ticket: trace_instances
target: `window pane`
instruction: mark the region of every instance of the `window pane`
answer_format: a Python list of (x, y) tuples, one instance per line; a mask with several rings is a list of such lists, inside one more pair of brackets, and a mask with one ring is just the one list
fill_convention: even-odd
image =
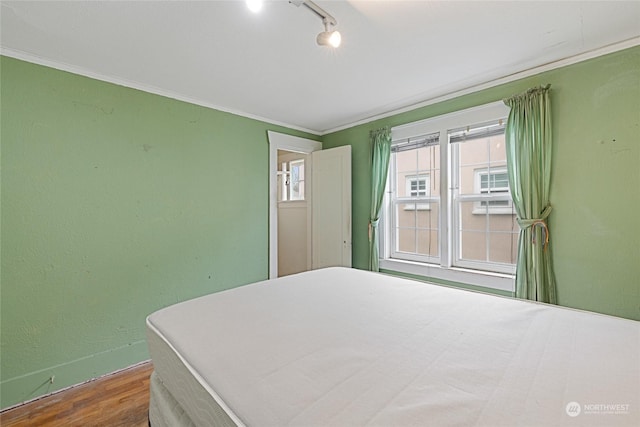
[(474, 231), (462, 230), (460, 234), (461, 252), (460, 256), (462, 260), (479, 261), (486, 261), (487, 255), (486, 247), (487, 235), (484, 231)]
[(438, 229), (417, 229), (417, 254), (437, 257), (439, 254)]
[(395, 161), (395, 187), (391, 190), (395, 192), (395, 197), (405, 197), (418, 196), (427, 197), (439, 195), (439, 162), (440, 150), (439, 146), (428, 146), (415, 149), (393, 153), (393, 161)]
[(497, 215), (489, 213), (490, 209), (484, 208), (484, 213), (479, 213), (473, 202), (461, 202), (460, 206), (459, 255), (461, 260), (504, 263), (514, 264), (516, 260), (517, 248), (517, 241), (519, 228), (515, 219), (515, 213), (507, 215)]
[(434, 257), (439, 256), (439, 202), (431, 202), (431, 203), (423, 205), (424, 209), (420, 209), (421, 205), (419, 204), (416, 212), (417, 234), (418, 238), (417, 249), (417, 253), (421, 255), (426, 255)]
[(480, 173), (480, 184), (481, 182), (480, 189), (483, 190), (488, 190), (489, 188), (489, 175), (485, 173)]
[(437, 202), (431, 202), (422, 204), (403, 203), (396, 206), (396, 242), (395, 251), (410, 254), (432, 256), (438, 256), (439, 252), (439, 234), (438, 227), (439, 207)]
[(396, 233), (396, 251), (410, 253), (416, 253), (416, 228), (397, 228)]
[(500, 232), (493, 232), (489, 234), (489, 261), (493, 262), (515, 264), (517, 253), (518, 233)]
[(416, 217), (417, 227), (423, 228), (438, 229), (439, 225), (439, 202), (431, 202), (429, 203), (417, 203), (417, 213)]
[(304, 174), (305, 176), (304, 167), (304, 158), (299, 160), (291, 161), (290, 164), (290, 200), (304, 200), (305, 196), (304, 189)]
[(412, 203), (401, 203), (396, 206), (396, 211), (395, 215), (397, 227), (405, 228), (409, 227), (414, 229), (416, 226), (416, 210), (415, 208), (416, 204)]
[(460, 194), (478, 194), (483, 190), (489, 190), (499, 188), (508, 189), (508, 175), (506, 171), (506, 153), (504, 141), (504, 134), (483, 138), (478, 138), (470, 140), (457, 144), (459, 156), (459, 180)]
[(491, 188), (494, 189), (504, 189), (508, 188), (509, 185), (508, 180), (508, 176), (506, 172), (492, 172), (490, 176), (491, 180)]

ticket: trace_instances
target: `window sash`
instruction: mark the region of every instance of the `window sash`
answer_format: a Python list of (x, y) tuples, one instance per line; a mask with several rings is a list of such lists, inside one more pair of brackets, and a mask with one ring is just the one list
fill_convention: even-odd
[[(432, 203), (439, 203), (439, 197), (401, 197), (391, 201), (390, 205), (391, 223), (389, 232), (391, 236), (391, 246), (389, 249), (389, 258), (426, 263), (431, 264), (436, 264), (440, 262), (440, 242), (442, 238), (442, 234), (440, 230), (438, 223), (435, 228), (418, 226), (417, 219), (415, 226), (400, 226), (396, 214), (401, 210), (416, 210), (414, 209), (408, 209), (401, 205), (412, 204), (423, 204), (430, 207)], [(399, 237), (398, 235), (401, 230), (415, 230), (416, 234), (420, 231), (431, 231), (435, 229), (438, 243), (438, 256), (417, 253), (418, 245), (415, 241), (416, 252), (403, 251), (399, 249)]]
[[(451, 266), (456, 267), (491, 272), (511, 274), (515, 273), (515, 264), (484, 260), (467, 259), (463, 257), (463, 232), (473, 232), (473, 230), (462, 229), (462, 206), (469, 202), (473, 202), (472, 214), (481, 216), (506, 215), (513, 215), (512, 199), (508, 187), (491, 187), (492, 177), (501, 174), (507, 174), (506, 165), (493, 166), (489, 158), (488, 162), (479, 162), (483, 167), (475, 170), (473, 174), (473, 193), (460, 193), (459, 173), (460, 169), (460, 148), (464, 143), (450, 144), (450, 162), (452, 166), (451, 174), (454, 183), (451, 193), (452, 210), (451, 215)], [(487, 229), (489, 221), (484, 230), (487, 236), (494, 236), (501, 233)], [(485, 250), (489, 255), (491, 238), (485, 240)], [(482, 189), (482, 178), (483, 174), (487, 179), (488, 188)], [(465, 167), (474, 166), (465, 163)], [(499, 135), (501, 133), (494, 133), (493, 136)], [(505, 132), (503, 127), (500, 132)]]
[[(438, 243), (437, 251), (440, 255), (440, 241), (442, 237), (440, 231), (440, 222), (434, 227), (419, 227), (417, 217), (413, 227), (399, 226), (398, 211), (414, 211), (416, 215), (421, 211), (430, 211), (432, 203), (439, 203), (440, 197), (431, 195), (430, 189), (433, 169), (428, 169), (428, 172), (418, 171), (404, 176), (404, 188), (405, 196), (397, 196), (399, 190), (397, 153), (433, 146), (439, 146), (439, 133), (425, 135), (392, 142), (391, 160), (389, 170), (389, 178), (387, 184), (387, 200), (386, 216), (383, 220), (386, 230), (386, 234), (389, 244), (386, 250), (382, 249), (380, 253), (391, 259), (420, 262), (430, 264), (436, 264), (440, 263), (440, 257), (418, 253), (418, 233), (435, 230)], [(400, 241), (399, 234), (403, 230), (415, 230), (414, 242), (415, 252), (400, 251)], [(384, 239), (382, 239), (381, 244), (384, 244)], [(417, 189), (413, 189), (415, 183)], [(418, 193), (416, 196), (411, 193)]]
[(430, 146), (435, 146), (439, 145), (440, 132), (436, 132), (413, 137), (392, 140), (391, 152), (394, 153), (412, 150)]

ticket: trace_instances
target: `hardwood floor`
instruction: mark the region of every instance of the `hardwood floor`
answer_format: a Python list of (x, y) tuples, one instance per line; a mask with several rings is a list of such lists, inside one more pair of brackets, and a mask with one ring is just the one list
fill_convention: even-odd
[(128, 369), (95, 380), (0, 413), (0, 426), (4, 427), (15, 426), (46, 426), (50, 427), (65, 426), (126, 426), (138, 427), (147, 426), (148, 421), (147, 417), (149, 401), (149, 378), (153, 368), (150, 362), (146, 362)]

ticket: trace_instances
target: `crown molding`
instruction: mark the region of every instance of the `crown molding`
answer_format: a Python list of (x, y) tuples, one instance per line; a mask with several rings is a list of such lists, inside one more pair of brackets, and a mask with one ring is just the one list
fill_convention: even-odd
[(627, 40), (609, 45), (573, 56), (552, 62), (490, 81), (452, 92), (423, 101), (366, 118), (361, 120), (323, 131), (320, 136), (322, 136), (392, 116), (459, 97), (535, 75), (581, 62), (640, 45), (640, 36)]
[(88, 69), (49, 59), (18, 50), (4, 47), (0, 47), (0, 54), (9, 57), (114, 84), (201, 106), (274, 125), (304, 132), (318, 136), (322, 136), (413, 110), (518, 80), (548, 71), (574, 64), (640, 45), (640, 36), (616, 43), (516, 73), (432, 98), (423, 101), (368, 117), (360, 120), (322, 131), (314, 130), (278, 121), (241, 111), (221, 106), (199, 99), (187, 96), (146, 84), (118, 77), (106, 75), (94, 72)]
[(196, 98), (191, 97), (143, 83), (114, 76), (110, 76), (92, 71), (85, 68), (46, 58), (15, 49), (4, 47), (0, 47), (0, 55), (36, 64), (105, 82), (173, 99), (208, 108), (267, 123), (273, 125), (285, 127), (294, 130), (305, 132), (313, 135), (320, 136), (321, 132), (278, 121), (241, 111), (221, 106)]

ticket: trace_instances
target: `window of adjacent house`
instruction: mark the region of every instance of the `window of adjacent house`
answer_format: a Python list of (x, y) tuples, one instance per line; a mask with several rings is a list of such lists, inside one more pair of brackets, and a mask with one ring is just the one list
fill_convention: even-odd
[(418, 176), (406, 177), (407, 189), (407, 194), (411, 197), (422, 197), (426, 196), (429, 178), (429, 175), (424, 174)]
[(392, 130), (392, 150), (385, 208), (383, 214), (383, 239), (381, 250), (383, 260), (398, 260), (447, 269), (456, 267), (479, 272), (514, 273), (517, 250), (518, 227), (509, 189), (504, 138), (504, 126), (508, 109), (501, 105), (489, 105), (399, 127)]
[[(406, 186), (406, 194), (412, 198), (422, 198), (427, 197), (428, 191), (430, 188), (430, 177), (429, 172), (415, 176), (405, 176)], [(419, 204), (405, 204), (404, 209), (407, 210), (424, 210), (429, 209), (429, 203), (421, 203)]]
[(513, 214), (512, 203), (510, 198), (507, 169), (506, 168), (480, 169), (474, 170), (474, 189), (476, 194), (491, 195), (509, 195), (509, 200), (501, 199), (485, 200), (474, 203), (473, 214), (482, 214), (486, 213), (493, 214)]

